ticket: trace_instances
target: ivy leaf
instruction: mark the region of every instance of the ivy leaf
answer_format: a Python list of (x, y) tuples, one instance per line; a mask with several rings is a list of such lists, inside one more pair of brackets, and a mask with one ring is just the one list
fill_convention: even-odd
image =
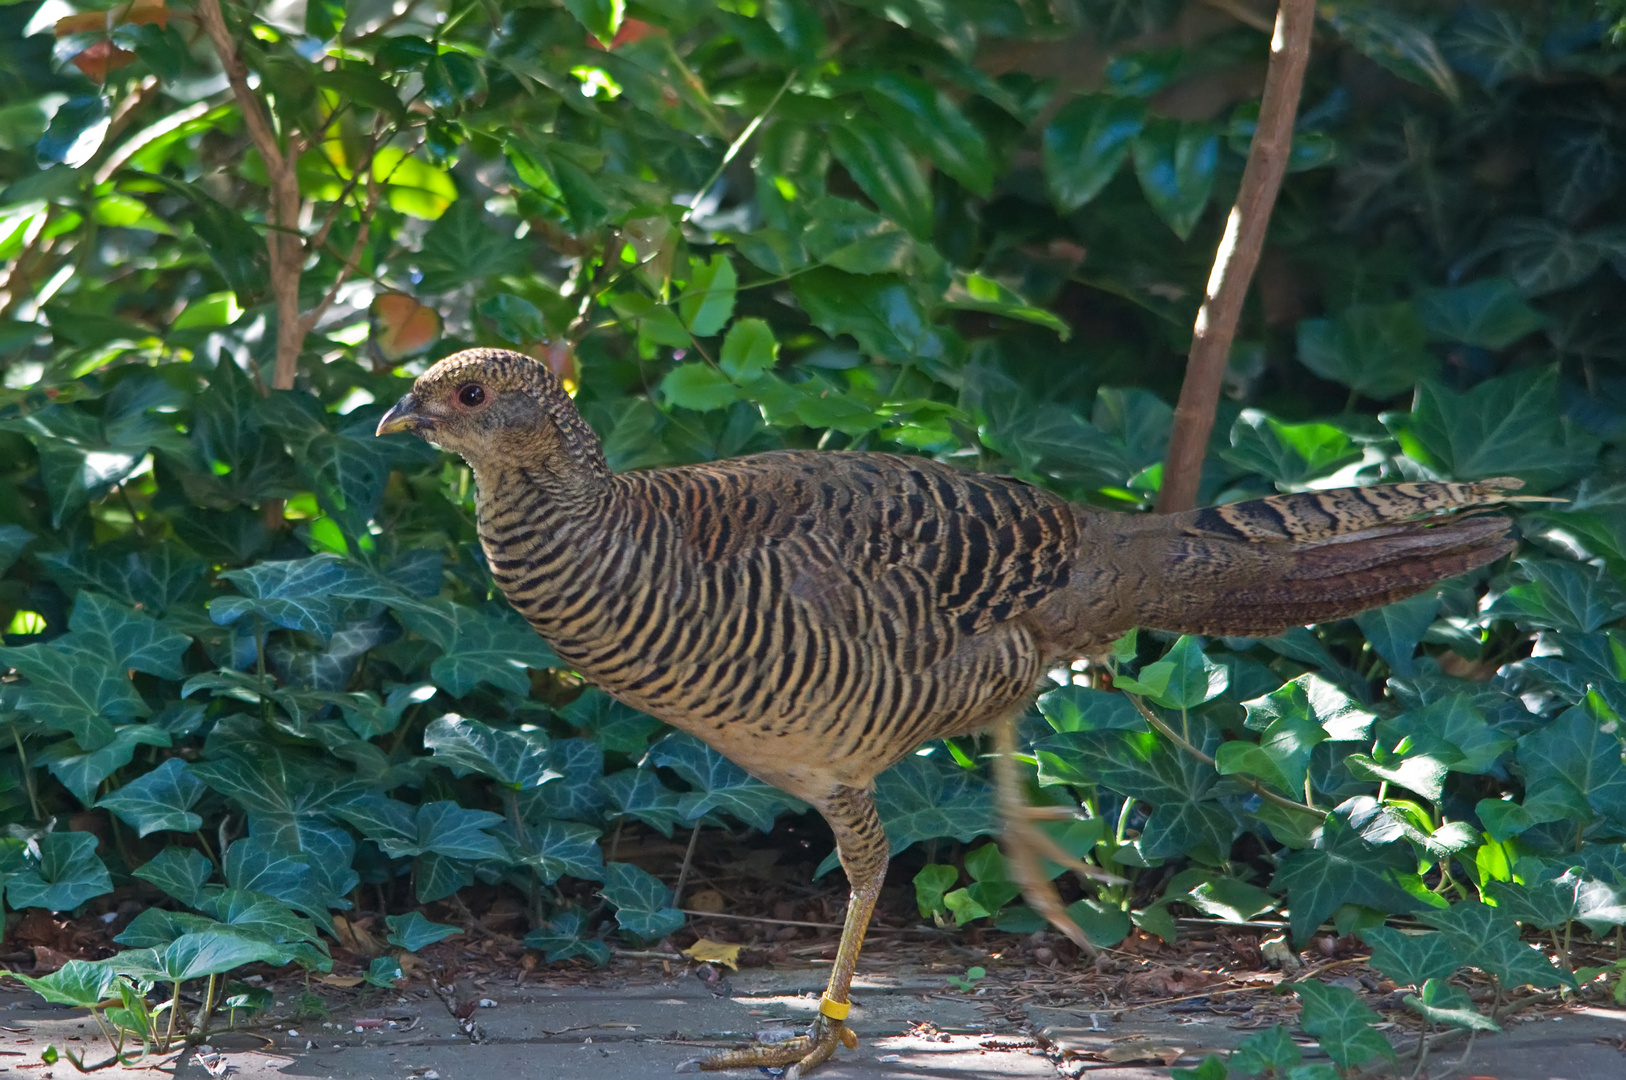
[(886, 216), (900, 224), (919, 240), (930, 240), (934, 219), (931, 190), (922, 171), (906, 145), (886, 126), (872, 116), (860, 113), (829, 129), (830, 146), (835, 156), (860, 188)]
[(522, 812), (526, 817), (555, 818), (590, 823), (600, 822), (608, 800), (596, 782), (605, 772), (604, 750), (592, 740), (581, 738), (555, 739), (550, 747), (547, 758), (549, 771), (558, 777), (557, 781), (532, 788), (521, 800)]
[(1286, 490), (1332, 473), (1361, 459), (1363, 452), (1344, 431), (1331, 424), (1317, 423), (1287, 424), (1252, 408), (1243, 411), (1231, 428), (1229, 449), (1221, 451), (1221, 456), (1241, 468), (1259, 473)]
[(1538, 989), (1574, 987), (1576, 982), (1571, 975), (1555, 965), (1541, 950), (1520, 940), (1518, 926), (1511, 915), (1476, 901), (1459, 901), (1445, 910), (1430, 909), (1420, 913), (1419, 918), (1447, 936), (1467, 964), (1493, 975), (1508, 989), (1527, 984)]
[(633, 936), (646, 941), (656, 940), (681, 929), (687, 916), (671, 907), (672, 891), (657, 878), (638, 867), (625, 863), (611, 863), (606, 866), (602, 896), (615, 907), (617, 924)]
[(12, 667), (29, 680), (16, 698), (16, 706), (52, 730), (70, 733), (80, 747), (95, 750), (110, 744), (116, 736), (115, 722), (148, 715), (151, 709), (135, 689), (124, 669), (114, 667), (110, 660), (87, 655), (65, 643), (54, 643), (0, 648), (0, 662)]
[(1290, 853), (1284, 860), (1273, 884), (1287, 893), (1293, 939), (1304, 943), (1339, 906), (1350, 902), (1383, 911), (1402, 913), (1416, 910), (1422, 904), (1402, 887), (1395, 875), (1409, 855), (1401, 856), (1391, 848), (1375, 848), (1341, 820), (1332, 816), (1325, 825), (1315, 847)]
[(661, 783), (653, 767), (624, 770), (600, 779), (599, 784), (621, 815), (635, 818), (671, 838), (675, 825), (688, 819), (680, 808), (681, 796)]
[(454, 802), (442, 800), (424, 804), (418, 808), (416, 818), (418, 851), (424, 853), (431, 853), (462, 860), (504, 859), (506, 854), (496, 837), (484, 831), (501, 823), (501, 816), (486, 811), (465, 809)]
[(1154, 210), (1182, 241), (1187, 239), (1207, 204), (1213, 188), (1218, 163), (1219, 133), (1211, 124), (1155, 118), (1148, 123), (1135, 139), (1133, 152), (1136, 174), (1144, 194)]
[(649, 737), (663, 726), (659, 720), (622, 703), (597, 688), (589, 687), (558, 714), (568, 723), (587, 732), (590, 737), (607, 752), (617, 752), (640, 759), (647, 749)]
[(389, 929), (387, 939), (390, 944), (414, 953), (427, 946), (463, 932), (459, 927), (429, 921), (421, 912), (414, 911), (403, 915), (386, 916), (386, 923)]
[(1146, 105), (1139, 99), (1091, 93), (1073, 98), (1053, 118), (1043, 134), (1042, 159), (1046, 181), (1053, 201), (1063, 213), (1070, 213), (1094, 199), (1126, 161), (1146, 123)]
[(545, 884), (552, 885), (563, 875), (586, 880), (604, 880), (605, 868), (602, 851), (598, 843), (600, 830), (588, 825), (551, 819), (539, 828), (529, 828), (521, 841), (518, 861), (533, 868)]
[(1172, 649), (1160, 660), (1145, 667), (1134, 678), (1119, 676), (1113, 685), (1126, 692), (1146, 696), (1165, 708), (1186, 710), (1197, 706), (1222, 694), (1228, 685), (1230, 671), (1222, 665), (1215, 664), (1206, 657), (1197, 638), (1187, 635), (1180, 638)]
[[(51, 405), (18, 419), (0, 421), (0, 429), (27, 435), (37, 448), (40, 478), (50, 499), (52, 528), (60, 529), (64, 520), (106, 494), (135, 471), (151, 447), (150, 432), (137, 427), (114, 436), (100, 421), (72, 405)], [(57, 318), (68, 319), (67, 313), (59, 313)]]
[(1358, 614), (1356, 621), (1366, 639), (1389, 666), (1393, 673), (1404, 676), (1411, 675), (1415, 671), (1414, 657), (1417, 646), (1435, 620), (1440, 604), (1439, 592), (1431, 591), (1380, 608)]
[(523, 941), (527, 947), (542, 950), (547, 961), (552, 962), (581, 957), (601, 966), (607, 963), (611, 955), (608, 947), (601, 942), (586, 937), (588, 921), (580, 911), (570, 910), (556, 913), (550, 921), (532, 930)]
[(33, 977), (14, 972), (10, 975), (41, 996), (47, 1003), (78, 1008), (93, 1008), (112, 994), (117, 974), (112, 966), (105, 961), (69, 960), (63, 967), (42, 977)]
[(1380, 724), (1380, 733), (1384, 739), (1396, 742), (1408, 738), (1419, 740), (1430, 739), (1443, 742), (1457, 753), (1446, 762), (1452, 771), (1470, 774), (1482, 774), (1490, 770), (1502, 754), (1514, 746), (1514, 740), (1491, 726), (1480, 710), (1467, 695), (1458, 693), (1440, 697), (1419, 709), (1410, 710)]
[(559, 778), (560, 774), (547, 766), (548, 741), (540, 731), (499, 729), (451, 713), (430, 722), (423, 736), (424, 747), (433, 753), (436, 761), (444, 764), (458, 777), (474, 773), (486, 776), (513, 790), (527, 790)]
[(1488, 278), (1462, 286), (1425, 290), (1418, 295), (1416, 308), (1420, 321), (1431, 340), (1459, 343), (1494, 350), (1501, 350), (1546, 325), (1549, 320), (1528, 305), (1506, 278)]
[(101, 799), (96, 805), (109, 810), (136, 830), (141, 838), (160, 830), (194, 832), (202, 827), (202, 817), (191, 810), (207, 787), (191, 774), (184, 759), (168, 758), (155, 769), (145, 773)]
[(1311, 980), (1304, 980), (1293, 985), (1304, 1006), (1300, 1022), (1303, 1028), (1318, 1039), (1322, 1048), (1340, 1069), (1351, 1069), (1377, 1056), (1392, 1062), (1397, 1058), (1388, 1040), (1372, 1026), (1382, 1019), (1363, 1003), (1351, 989)]
[(1622, 764), (1620, 737), (1605, 729), (1582, 708), (1575, 707), (1520, 739), (1516, 759), (1526, 782), (1525, 808), (1554, 807), (1573, 820), (1586, 823), (1598, 813), (1615, 821), (1626, 821), (1626, 765)]
[(482, 682), (522, 695), (529, 692), (528, 668), (543, 669), (559, 666), (559, 661), (543, 640), (504, 608), (494, 612), (438, 599), (391, 603), (405, 627), (440, 646), (444, 654), (432, 662), (429, 672), (435, 683), (454, 697), (463, 698)]
[(87, 808), (95, 804), (97, 791), (102, 781), (130, 762), (138, 745), (168, 746), (172, 740), (167, 732), (147, 724), (129, 724), (115, 729), (113, 737), (108, 743), (92, 751), (81, 751), (71, 739), (47, 748), (35, 761), (44, 764)]
[(1587, 635), (1626, 615), (1626, 591), (1602, 569), (1554, 559), (1520, 559), (1518, 565), (1528, 581), (1508, 587), (1486, 611), (1487, 617), (1511, 616), (1523, 625)]
[(1576, 233), (1564, 225), (1541, 218), (1507, 218), (1497, 224), (1485, 241), (1484, 250), (1501, 253), (1503, 269), (1516, 288), (1527, 297), (1539, 296), (1571, 287), (1591, 277), (1601, 266), (1610, 249), (1588, 236)]
[(1479, 1011), (1466, 991), (1439, 978), (1427, 980), (1419, 995), (1406, 995), (1402, 1000), (1405, 1005), (1417, 1012), (1430, 1024), (1444, 1024), (1451, 1027), (1491, 1031), (1501, 1031), (1500, 1026)]
[(1412, 304), (1404, 302), (1382, 305), (1360, 304), (1350, 307), (1333, 319), (1308, 319), (1300, 322), (1296, 333), (1299, 362), (1321, 377), (1348, 386), (1357, 393), (1377, 401), (1396, 396), (1438, 369), (1438, 359), (1426, 349), (1426, 329)]
[(11, 876), (5, 886), (6, 901), (13, 908), (40, 907), (55, 911), (70, 911), (91, 898), (112, 892), (112, 884), (109, 872), (95, 853), (99, 840), (93, 833), (47, 833), (37, 840), (38, 855), (28, 865)]
[(1363, 928), (1359, 936), (1374, 948), (1370, 963), (1398, 985), (1420, 987), (1431, 980), (1448, 978), (1462, 966), (1462, 959), (1450, 938), (1440, 932), (1408, 933), (1386, 926)]
[(281, 965), (291, 959), (289, 952), (282, 946), (258, 937), (222, 929), (185, 934), (166, 947), (158, 958), (167, 981), (174, 982), (223, 974), (249, 963), (262, 962)]
[(1288, 1077), (1293, 1075), (1290, 1071), (1302, 1061), (1302, 1052), (1286, 1027), (1277, 1023), (1270, 1028), (1250, 1034), (1240, 1042), (1228, 1059), (1228, 1066), (1245, 1075), (1252, 1076), (1264, 1074)]
[(133, 872), (133, 876), (143, 879), (158, 887), (170, 896), (189, 906), (196, 907), (204, 894), (204, 887), (214, 875), (214, 864), (197, 850), (171, 845)]
[(1542, 491), (1584, 474), (1592, 468), (1600, 444), (1563, 417), (1556, 368), (1531, 368), (1481, 382), (1460, 394), (1427, 380), (1419, 384), (1411, 414), (1388, 422), (1408, 455), (1426, 463), (1435, 463), (1442, 472), (1456, 480), (1476, 480), (1508, 475), (1518, 476)]
[(723, 811), (764, 832), (771, 829), (774, 817), (785, 808), (801, 806), (797, 801), (757, 779), (713, 749), (691, 735), (676, 731), (656, 743), (649, 751), (649, 760), (654, 764), (672, 769), (695, 789), (680, 797), (679, 808), (685, 819), (694, 821), (713, 811)]
[(303, 853), (292, 852), (262, 836), (251, 836), (236, 841), (226, 850), (224, 876), (231, 888), (260, 892), (285, 903), (309, 916), (331, 932), (330, 908), (349, 908), (349, 903), (326, 887)]
[(395, 989), (396, 982), (405, 976), (400, 962), (395, 956), (379, 956), (372, 959), (363, 977), (366, 983), (388, 990)]
[(979, 775), (951, 763), (941, 752), (927, 756), (911, 755), (884, 772), (876, 779), (875, 802), (893, 855), (919, 841), (949, 836), (966, 843), (978, 836), (998, 833), (993, 791)]
[(1149, 730), (1145, 720), (1124, 695), (1076, 685), (1067, 685), (1041, 695), (1037, 700), (1037, 708), (1054, 730), (1060, 732), (1099, 730), (1127, 730), (1141, 732)]
[(419, 291), (429, 294), (443, 293), (469, 283), (522, 271), (527, 264), (530, 245), (509, 235), (501, 235), (492, 227), (477, 200), (463, 198), (458, 200), (433, 224), (425, 235), (416, 261), (422, 276), (417, 286)]
[(1432, 35), (1408, 14), (1359, 0), (1345, 0), (1319, 8), (1317, 13), (1347, 42), (1358, 51), (1404, 79), (1435, 90), (1454, 103), (1460, 94), (1455, 78)]
[(246, 616), (256, 616), (275, 626), (316, 634), (325, 639), (332, 634), (339, 606), (334, 591), (348, 577), (340, 561), (328, 555), (317, 555), (306, 559), (262, 562), (241, 570), (225, 571), (220, 576), (236, 585), (242, 596), (217, 598), (209, 603), (210, 617), (219, 625), (229, 625)]

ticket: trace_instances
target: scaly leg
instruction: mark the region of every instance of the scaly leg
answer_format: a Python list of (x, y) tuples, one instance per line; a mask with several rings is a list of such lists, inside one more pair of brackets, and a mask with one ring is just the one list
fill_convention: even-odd
[(888, 864), (889, 846), (868, 791), (843, 785), (815, 805), (833, 828), (840, 860), (849, 880), (852, 891), (834, 967), (816, 1017), (808, 1034), (773, 1044), (757, 1043), (738, 1050), (721, 1053), (699, 1063), (705, 1071), (760, 1066), (788, 1066), (785, 1080), (795, 1080), (832, 1056), (839, 1043), (855, 1049), (858, 1040), (844, 1022), (849, 1006), (849, 991), (864, 938)]

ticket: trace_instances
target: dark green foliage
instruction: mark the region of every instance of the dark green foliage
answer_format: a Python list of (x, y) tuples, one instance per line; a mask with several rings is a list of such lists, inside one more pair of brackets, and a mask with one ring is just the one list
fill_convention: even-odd
[[(451, 9), (430, 2), (377, 30), (341, 0), (313, 0), (299, 29), (226, 5), (279, 132), (306, 140), (295, 177), (307, 206), (299, 309), (315, 314), (293, 389), (272, 391), (277, 313), (267, 250), (266, 168), (233, 102), (180, 115), (219, 68), (205, 38), (146, 23), (111, 30), (133, 61), (95, 84), (68, 61), (101, 33), (55, 40), (37, 2), (0, 6), (0, 446), (0, 659), (14, 676), (0, 688), (0, 875), (7, 904), (73, 910), (127, 883), (168, 897), (130, 926), (128, 960), (65, 969), (37, 987), (65, 1003), (126, 994), (135, 1026), (144, 983), (219, 972), (252, 956), (322, 968), (333, 913), (387, 895), (392, 945), (418, 949), (448, 931), (414, 909), (477, 881), (519, 888), (531, 902), (530, 944), (552, 960), (604, 960), (609, 936), (652, 941), (682, 925), (665, 882), (603, 856), (615, 828), (771, 827), (801, 808), (704, 745), (579, 683), (492, 591), (473, 532), (472, 477), (412, 438), (372, 436), (380, 413), (435, 355), (474, 343), (530, 349), (571, 381), (615, 468), (668, 466), (787, 446), (916, 452), (1014, 474), (1093, 505), (1139, 511), (1155, 500), (1189, 333), (1259, 110), (1232, 88), (1255, 85), (1268, 38), (1206, 6), (1182, 49), (1149, 46), (1183, 5), (1092, 0), (1077, 5), (619, 4)], [(1205, 503), (1348, 483), (1513, 476), (1565, 502), (1522, 506), (1518, 559), (1353, 620), (1256, 641), (1130, 635), (1090, 672), (1062, 676), (1025, 721), (1033, 797), (1077, 814), (1046, 826), (1062, 847), (1126, 878), (1068, 898), (1095, 940), (1175, 931), (1179, 913), (1243, 920), (1282, 911), (1300, 945), (1325, 924), (1360, 931), (1430, 1023), (1479, 1025), (1447, 978), (1466, 963), (1511, 984), (1571, 985), (1520, 932), (1607, 933), (1626, 920), (1626, 775), (1618, 726), (1626, 710), (1626, 378), (1621, 53), (1608, 35), (1621, 5), (1324, 4), (1285, 186), (1230, 366), (1202, 487)], [(892, 848), (965, 842), (964, 865), (942, 853), (914, 879), (923, 915), (1034, 928), (986, 834), (998, 823), (974, 739), (907, 757), (876, 784)], [(1384, 1054), (1348, 992), (1306, 986), (1305, 1022), (1342, 1067)], [(1230, 1060), (1243, 1073), (1325, 1075), (1266, 1032)], [(367, 319), (380, 292), (414, 295), (439, 318), (434, 331)], [(1047, 77), (1055, 51), (1104, 75), (1087, 93)], [(40, 826), (86, 810), (106, 817), (113, 843)], [(1416, 936), (1376, 925), (1402, 911), (1439, 928)]]

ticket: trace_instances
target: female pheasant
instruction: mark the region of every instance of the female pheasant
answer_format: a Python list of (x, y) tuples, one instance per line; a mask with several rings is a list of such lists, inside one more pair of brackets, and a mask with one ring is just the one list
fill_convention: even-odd
[(855, 1041), (843, 1024), (856, 960), (887, 865), (888, 848), (869, 793), (874, 777), (925, 741), (993, 726), (1024, 706), (1054, 665), (1091, 653), (1136, 625), (1180, 632), (1259, 636), (1385, 604), (1493, 560), (1512, 549), (1505, 517), (1457, 513), (1501, 502), (1518, 481), (1401, 484), (1275, 497), (1169, 516), (1131, 516), (1088, 510), (1018, 480), (962, 471), (930, 460), (876, 453), (785, 451), (680, 468), (612, 475), (596, 437), (546, 366), (518, 353), (477, 348), (431, 366), (380, 422), (377, 433), (410, 432), (465, 458), (477, 480), (479, 533), (494, 578), (512, 604), (573, 668), (624, 702), (696, 735), (755, 775), (816, 807), (831, 825), (852, 892), (840, 948), (815, 1024), (808, 1036), (716, 1056), (703, 1068), (786, 1065), (795, 1077)]

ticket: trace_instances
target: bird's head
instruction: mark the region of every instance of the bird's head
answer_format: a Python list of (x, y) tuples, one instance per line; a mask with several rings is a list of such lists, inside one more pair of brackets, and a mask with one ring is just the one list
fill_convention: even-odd
[(377, 428), (378, 436), (406, 431), (463, 457), (478, 472), (510, 465), (561, 473), (607, 473), (598, 440), (548, 367), (529, 356), (504, 350), (470, 349), (442, 359), (417, 378), (412, 389), (385, 414)]

